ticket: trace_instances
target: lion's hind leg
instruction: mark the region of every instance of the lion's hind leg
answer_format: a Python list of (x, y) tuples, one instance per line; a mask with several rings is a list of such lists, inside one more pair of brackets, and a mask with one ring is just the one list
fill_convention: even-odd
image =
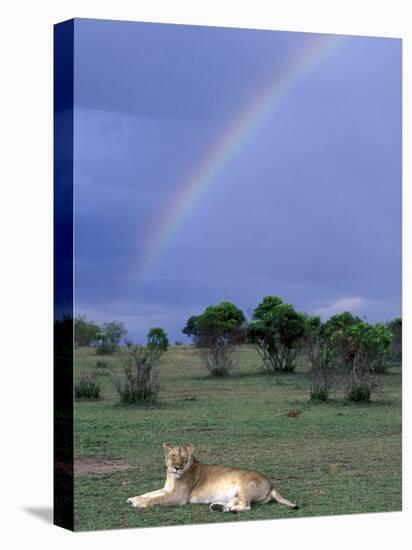
[(251, 508), (251, 501), (241, 496), (237, 496), (225, 503), (221, 502), (215, 502), (210, 505), (210, 509), (214, 511), (219, 511), (236, 513), (238, 512), (249, 511)]

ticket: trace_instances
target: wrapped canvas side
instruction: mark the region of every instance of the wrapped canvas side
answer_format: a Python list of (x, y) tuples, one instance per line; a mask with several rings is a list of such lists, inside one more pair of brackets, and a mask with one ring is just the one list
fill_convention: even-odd
[(74, 91), (73, 72), (74, 20), (55, 25), (54, 30), (54, 523), (59, 526), (73, 530), (74, 526), (74, 504), (73, 481), (74, 468), (73, 457), (73, 295), (73, 97)]

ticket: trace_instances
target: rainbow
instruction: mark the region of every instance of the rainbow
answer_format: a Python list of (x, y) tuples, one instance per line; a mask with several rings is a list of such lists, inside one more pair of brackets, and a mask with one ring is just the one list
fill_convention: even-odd
[(212, 187), (218, 176), (230, 159), (234, 156), (250, 137), (265, 118), (279, 103), (293, 84), (305, 75), (334, 49), (340, 40), (338, 35), (312, 35), (308, 40), (308, 45), (300, 51), (288, 63), (286, 69), (273, 77), (269, 81), (250, 102), (246, 104), (220, 133), (218, 137), (200, 160), (178, 186), (178, 190), (174, 198), (163, 213), (156, 221), (157, 225), (152, 230), (145, 244), (144, 251), (140, 258), (140, 273), (147, 272), (162, 252), (178, 233), (186, 216)]

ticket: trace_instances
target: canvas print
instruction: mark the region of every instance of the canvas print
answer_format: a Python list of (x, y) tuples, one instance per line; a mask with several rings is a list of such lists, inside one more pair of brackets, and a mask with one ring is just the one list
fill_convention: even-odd
[(54, 25), (55, 228), (55, 524), (74, 530), (88, 530), (290, 518), (401, 510), (401, 420), (402, 339), (401, 278), (401, 39), (389, 38), (82, 19), (75, 19)]

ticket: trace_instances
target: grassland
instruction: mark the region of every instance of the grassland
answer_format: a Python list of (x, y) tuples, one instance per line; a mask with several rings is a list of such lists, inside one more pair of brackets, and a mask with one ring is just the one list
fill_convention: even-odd
[[(396, 366), (385, 378), (384, 391), (376, 395), (370, 405), (351, 405), (338, 396), (329, 403), (316, 404), (309, 401), (309, 379), (304, 364), (293, 374), (267, 375), (259, 371), (259, 358), (252, 349), (244, 348), (238, 354), (239, 370), (228, 379), (212, 378), (202, 366), (194, 350), (189, 347), (174, 347), (163, 356), (159, 368), (161, 388), (159, 406), (151, 408), (119, 406), (108, 368), (95, 366), (97, 360), (107, 361), (114, 370), (120, 367), (118, 357), (97, 357), (94, 349), (84, 348), (76, 349), (76, 376), (83, 370), (97, 373), (102, 389), (100, 401), (77, 401), (75, 405), (75, 457), (89, 465), (83, 472), (80, 468), (75, 480), (75, 525), (78, 530), (202, 523), (401, 510), (401, 368)], [(191, 443), (195, 446), (197, 459), (205, 462), (257, 469), (266, 474), (285, 497), (300, 504), (300, 510), (295, 511), (273, 504), (258, 506), (247, 513), (234, 515), (211, 512), (207, 505), (174, 506), (134, 509), (127, 506), (126, 498), (162, 487), (165, 475), (162, 445), (164, 441), (180, 444)], [(106, 461), (115, 465), (106, 471), (98, 466)], [(286, 416), (291, 411), (297, 411), (297, 416)]]

